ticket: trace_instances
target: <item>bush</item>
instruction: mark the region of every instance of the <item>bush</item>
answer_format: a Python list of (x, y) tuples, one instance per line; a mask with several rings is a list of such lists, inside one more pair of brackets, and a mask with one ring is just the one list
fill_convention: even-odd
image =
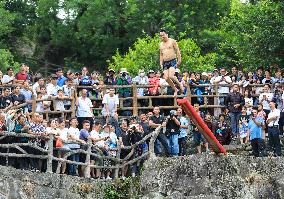
[(3, 73), (5, 73), (6, 69), (9, 67), (13, 67), (16, 72), (19, 69), (20, 65), (19, 63), (14, 61), (14, 57), (9, 50), (5, 49), (0, 49), (0, 67)]

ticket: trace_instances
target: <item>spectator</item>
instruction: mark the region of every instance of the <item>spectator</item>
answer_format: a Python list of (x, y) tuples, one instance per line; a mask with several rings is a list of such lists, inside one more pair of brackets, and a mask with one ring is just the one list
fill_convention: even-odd
[(178, 139), (180, 128), (180, 122), (177, 118), (177, 114), (175, 110), (171, 110), (170, 113), (170, 114), (166, 119), (165, 121), (166, 125), (166, 131), (165, 133), (168, 139), (168, 145), (170, 149), (170, 155), (173, 156), (178, 156), (179, 152), (179, 148)]
[[(2, 85), (3, 74), (1, 70), (0, 73), (0, 85)], [(1, 89), (1, 91), (2, 91), (2, 90)]]
[(280, 110), (276, 109), (275, 104), (272, 100), (270, 103), (269, 101), (270, 110), (266, 122), (268, 126), (268, 130), (269, 144), (272, 150), (273, 149), (274, 151), (274, 155), (277, 156), (281, 156), (281, 148), (279, 136), (279, 126)]
[(245, 102), (243, 96), (239, 91), (239, 86), (236, 84), (234, 84), (232, 90), (234, 91), (230, 93), (229, 93), (225, 101), (226, 107), (229, 109), (230, 113), (231, 124), (232, 128), (232, 132), (234, 136), (237, 136), (239, 132), (239, 119), (241, 114), (242, 106), (244, 106)]
[(275, 78), (271, 77), (271, 73), (269, 69), (266, 69), (265, 72), (265, 76), (262, 80), (262, 82), (261, 80), (262, 84), (272, 84), (273, 83), (273, 79)]
[(119, 104), (119, 100), (117, 94), (116, 96), (115, 91), (112, 87), (109, 91), (109, 93), (107, 93), (104, 95), (102, 103), (104, 103), (103, 104), (102, 114), (105, 118), (106, 116), (108, 121), (109, 117), (114, 117), (117, 112), (117, 108)]
[(79, 85), (79, 79), (75, 76), (75, 72), (71, 70), (68, 70), (67, 73), (67, 79), (71, 79), (72, 81), (72, 85)]
[(115, 75), (115, 70), (113, 69), (109, 69), (109, 70), (104, 81), (104, 84), (107, 85), (116, 85), (117, 83), (117, 81)]
[(242, 111), (239, 122), (239, 134), (240, 142), (241, 144), (246, 143), (248, 142), (249, 138), (248, 130), (248, 126), (249, 116), (247, 114), (247, 109), (244, 107), (242, 107)]
[(162, 77), (160, 71), (157, 71), (155, 75), (155, 76), (159, 81), (158, 86), (159, 84), (159, 88), (158, 93), (160, 93), (160, 95), (167, 94), (167, 92), (168, 88), (167, 90), (168, 85), (167, 81), (163, 78), (163, 74), (162, 73)]
[(90, 86), (92, 85), (92, 80), (90, 76), (88, 76), (88, 69), (85, 67), (83, 67), (82, 70), (82, 74), (79, 80), (79, 85)]
[(264, 77), (263, 76), (263, 69), (260, 67), (257, 68), (257, 73), (254, 74), (254, 77), (255, 79), (260, 81), (261, 83)]
[(40, 88), (43, 87), (45, 87), (45, 82), (43, 78), (41, 76), (37, 81), (32, 87), (33, 89), (33, 93), (35, 93), (40, 92)]
[(56, 71), (57, 80), (57, 84), (60, 88), (61, 87), (66, 83), (64, 82), (68, 79), (65, 77), (64, 76), (62, 68), (58, 68)]
[[(160, 125), (164, 126), (167, 124), (163, 121), (165, 120), (163, 116), (161, 115), (160, 114), (160, 109), (157, 105), (153, 110), (153, 115), (150, 119), (149, 121), (149, 125), (153, 132), (157, 127), (161, 126)], [(161, 130), (158, 135), (157, 140), (159, 140), (163, 146), (164, 147), (166, 156), (169, 156), (171, 152), (171, 150), (168, 144), (167, 138), (165, 134)], [(159, 155), (161, 155), (158, 148), (157, 143), (155, 143), (155, 153)]]
[(149, 120), (148, 122), (146, 114), (141, 114), (140, 117), (140, 123), (138, 123), (142, 126), (144, 134), (147, 135), (150, 133)]
[(215, 135), (217, 139), (220, 143), (220, 144), (224, 145), (229, 143), (230, 139), (229, 128), (230, 130), (229, 125), (226, 121), (225, 119), (225, 115), (224, 114), (220, 114), (219, 116), (219, 120), (218, 121), (215, 125)]
[(284, 83), (284, 78), (282, 76), (282, 72), (280, 68), (276, 70), (278, 71), (275, 72), (275, 76), (273, 80), (273, 84), (278, 83)]
[(251, 96), (250, 90), (248, 89), (247, 88), (244, 92), (244, 99), (245, 103), (244, 106), (246, 107), (247, 111), (247, 115), (250, 115), (253, 107), (253, 98)]
[(55, 97), (54, 104), (54, 110), (57, 111), (63, 111), (65, 110), (65, 106), (64, 104), (65, 100), (70, 99), (70, 97), (66, 96), (65, 97), (63, 91), (60, 87), (57, 92), (57, 96)]
[[(129, 76), (127, 71), (126, 68), (121, 68), (120, 73), (120, 75), (117, 80), (117, 85), (123, 85), (121, 86), (125, 85), (124, 86), (126, 85), (130, 85), (132, 80), (131, 81), (131, 77)], [(117, 92), (118, 92), (119, 97), (125, 98), (130, 96), (131, 92), (130, 93), (130, 88), (119, 88)]]
[(147, 90), (149, 90), (149, 95), (150, 95), (154, 96), (158, 94), (159, 83), (159, 79), (155, 76), (155, 72), (153, 70), (149, 70), (148, 74), (149, 78), (149, 85), (154, 87), (151, 87)]
[(271, 88), (269, 84), (266, 84), (263, 88), (263, 94), (262, 92), (259, 96), (259, 103), (262, 104), (264, 110), (267, 116), (269, 114), (270, 110), (269, 102), (273, 100), (274, 95), (270, 90)]
[[(80, 139), (80, 132), (78, 128), (77, 129), (78, 123), (77, 118), (74, 117), (70, 119), (70, 126), (68, 130), (68, 140), (72, 142), (73, 141), (74, 143), (69, 144), (69, 148), (74, 151), (80, 149), (80, 143), (82, 144), (86, 144), (86, 142)], [(77, 166), (73, 164), (69, 164), (68, 167), (68, 173), (71, 175), (77, 175)], [(74, 153), (76, 154), (71, 155), (69, 159), (70, 160), (75, 162), (79, 162), (79, 153)]]
[(46, 91), (47, 89), (47, 95), (50, 96), (56, 96), (59, 88), (60, 88), (57, 84), (57, 79), (58, 79), (56, 75), (52, 75), (50, 78), (50, 82), (51, 83), (47, 84)]
[[(219, 86), (219, 87), (218, 91), (219, 95), (228, 95), (229, 93), (229, 87), (227, 86), (221, 86), (224, 85), (231, 84), (232, 82), (231, 78), (227, 75), (226, 74), (226, 69), (224, 68), (223, 67), (220, 71), (221, 75), (215, 78), (214, 82), (212, 83), (220, 85)], [(220, 105), (224, 105), (224, 103), (225, 97), (219, 97), (219, 101)]]
[(12, 84), (14, 80), (14, 76), (13, 69), (14, 68), (10, 67), (8, 68), (7, 69), (7, 74), (3, 76), (2, 81), (1, 81), (3, 85), (6, 84)]
[(262, 128), (263, 130), (265, 120), (262, 117), (258, 116), (258, 111), (255, 109), (253, 109), (252, 112), (248, 125), (249, 130), (250, 140), (252, 148), (252, 154), (256, 157), (260, 157), (264, 156), (264, 142), (262, 138)]
[(20, 86), (16, 86), (14, 90), (13, 89), (13, 94), (11, 95), (11, 99), (13, 103), (14, 106), (17, 106), (21, 104), (25, 103), (25, 96), (22, 94), (20, 92), (21, 87)]
[[(69, 79), (69, 78), (65, 80), (65, 84), (62, 88), (63, 94), (66, 98), (67, 96), (67, 99), (71, 99), (73, 98), (73, 94), (75, 93), (74, 91), (74, 87), (72, 85), (72, 79)], [(65, 110), (70, 110), (71, 106), (71, 101), (69, 100), (65, 100), (64, 102), (64, 106)], [(73, 91), (74, 93), (71, 92)]]
[(180, 126), (179, 139), (178, 144), (179, 142), (179, 155), (182, 156), (186, 155), (187, 147), (187, 132), (189, 124), (189, 121), (183, 115), (183, 113), (182, 108), (178, 108), (177, 111), (177, 115), (178, 119), (180, 122)]
[(84, 119), (85, 120), (88, 120), (90, 123), (91, 126), (93, 123), (93, 113), (92, 108), (93, 106), (91, 101), (87, 96), (87, 90), (85, 89), (83, 89), (81, 93), (81, 97), (78, 98), (76, 102), (77, 110), (77, 118), (79, 123), (78, 128), (81, 129), (83, 124)]
[(0, 110), (2, 110), (4, 112), (9, 109), (13, 106), (12, 100), (10, 96), (10, 89), (8, 88), (4, 88), (3, 91), (2, 95), (0, 97)]
[(20, 68), (20, 70), (15, 76), (15, 83), (20, 83), (20, 84), (24, 82), (25, 81), (29, 81), (29, 77), (26, 70), (26, 65), (24, 64), (22, 64)]
[(21, 88), (20, 92), (23, 96), (24, 94), (25, 100), (25, 102), (29, 104), (25, 107), (25, 112), (31, 112), (32, 110), (32, 97), (33, 93), (31, 88), (30, 90), (29, 83), (28, 81), (24, 81), (22, 86), (22, 90)]
[(233, 66), (231, 70), (231, 76), (230, 74), (231, 79), (233, 76), (237, 77), (238, 75), (238, 70), (236, 66)]
[[(149, 84), (149, 82), (148, 78), (145, 74), (144, 70), (142, 69), (139, 70), (139, 75), (134, 78), (133, 81), (135, 83), (138, 85), (140, 85), (144, 86)], [(145, 88), (140, 88), (136, 89), (138, 90), (138, 96), (145, 96), (143, 95), (147, 94), (147, 89)]]

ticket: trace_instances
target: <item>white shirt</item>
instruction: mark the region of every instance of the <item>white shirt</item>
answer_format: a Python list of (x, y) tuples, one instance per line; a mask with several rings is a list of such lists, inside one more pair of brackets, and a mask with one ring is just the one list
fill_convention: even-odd
[[(62, 88), (64, 96), (69, 96), (67, 97), (71, 98), (71, 93), (73, 92), (71, 92), (73, 88), (74, 87), (67, 87), (67, 85), (64, 85)], [(71, 101), (69, 100), (64, 100), (64, 105), (71, 105)]]
[(49, 96), (57, 96), (57, 92), (60, 87), (56, 85), (54, 85), (50, 83), (49, 83), (46, 88), (47, 94)]
[[(230, 77), (228, 76), (224, 76), (224, 77), (226, 81), (220, 81), (222, 80), (222, 76), (219, 76), (215, 78), (214, 83), (218, 83), (218, 85), (224, 85), (232, 83), (232, 81)], [(230, 92), (230, 87), (228, 86), (219, 86), (218, 92), (224, 94), (226, 94)]]
[[(97, 130), (93, 130), (90, 132), (90, 136), (96, 139), (104, 138), (103, 137), (103, 135), (96, 131)], [(105, 141), (103, 140), (96, 142), (95, 145), (100, 148), (103, 148), (105, 144)]]
[(5, 84), (11, 81), (12, 80), (14, 80), (14, 76), (11, 76), (11, 77), (8, 75), (4, 75), (2, 79), (2, 83)]
[(68, 129), (66, 128), (62, 129), (58, 129), (60, 133), (58, 134), (60, 134), (60, 138), (64, 141), (67, 141), (68, 139)]
[(55, 105), (54, 106), (56, 111), (64, 111), (65, 109), (64, 105), (64, 101), (62, 100), (54, 100)]
[(274, 94), (272, 93), (261, 93), (259, 97), (259, 101), (261, 104), (261, 101), (264, 97), (265, 95), (267, 98), (267, 100), (264, 100), (263, 103), (262, 101), (263, 109), (268, 110), (270, 110), (269, 103), (271, 101), (272, 101)]
[(272, 121), (269, 123), (268, 124), (269, 127), (271, 127), (279, 125), (280, 111), (280, 110), (275, 108), (272, 112), (272, 109), (268, 115), (268, 118), (266, 119), (269, 119), (273, 117), (277, 117), (277, 119)]
[[(68, 130), (68, 137), (71, 136), (76, 137), (74, 138), (79, 139), (80, 135), (80, 132), (78, 128), (70, 127)], [(73, 149), (77, 149), (80, 148), (80, 145), (78, 144), (69, 144), (69, 147)]]
[(91, 101), (87, 96), (84, 100), (82, 97), (79, 97), (78, 100), (77, 117), (92, 117), (93, 115), (91, 111), (91, 109), (93, 106)]
[[(114, 113), (115, 109), (119, 104), (119, 100), (117, 95), (113, 95), (112, 98), (109, 94), (105, 94), (103, 98), (102, 104), (103, 103), (105, 105), (108, 105), (108, 109), (110, 113)], [(106, 113), (106, 111), (105, 106), (104, 106), (102, 112), (105, 113)]]

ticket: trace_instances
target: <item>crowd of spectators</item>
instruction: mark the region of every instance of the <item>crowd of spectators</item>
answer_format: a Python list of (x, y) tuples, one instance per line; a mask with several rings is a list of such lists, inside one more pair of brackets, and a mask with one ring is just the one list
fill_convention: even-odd
[[(155, 130), (159, 126), (163, 126), (155, 144), (155, 154), (163, 156), (181, 156), (189, 153), (188, 141), (192, 139), (197, 153), (210, 152), (210, 147), (202, 135), (199, 128), (184, 114), (181, 108), (174, 110), (163, 110), (158, 106), (163, 106), (174, 101), (162, 98), (153, 100), (153, 109), (149, 111), (140, 111), (138, 117), (132, 115), (132, 111), (119, 110), (119, 99), (129, 97), (133, 95), (131, 88), (114, 88), (104, 89), (105, 86), (124, 85), (149, 85), (153, 87), (137, 88), (137, 96), (148, 96), (173, 95), (174, 91), (168, 86), (160, 71), (146, 70), (140, 69), (137, 76), (131, 77), (125, 68), (121, 69), (118, 74), (111, 68), (105, 76), (95, 71), (90, 74), (87, 68), (83, 67), (81, 72), (76, 72), (69, 70), (65, 73), (61, 68), (57, 69), (55, 74), (45, 77), (38, 74), (32, 76), (26, 64), (22, 64), (18, 73), (14, 73), (13, 68), (8, 68), (5, 75), (0, 73), (1, 85), (0, 108), (0, 130), (2, 134), (7, 132), (24, 133), (43, 136), (54, 135), (55, 140), (62, 140), (62, 145), (54, 144), (56, 157), (63, 157), (69, 150), (85, 149), (86, 142), (90, 141), (107, 156), (116, 157), (118, 144), (122, 149), (120, 159), (126, 158), (130, 151), (124, 147), (133, 145)], [(258, 69), (255, 73), (251, 72), (245, 73), (233, 66), (231, 72), (223, 68), (209, 72), (180, 72), (178, 68), (175, 74), (184, 87), (179, 95), (197, 95), (191, 99), (195, 109), (215, 135), (221, 144), (229, 144), (233, 141), (239, 140), (241, 144), (251, 142), (254, 156), (265, 156), (270, 150), (276, 156), (281, 156), (281, 145), (280, 138), (283, 132), (284, 95), (283, 91), (284, 83), (281, 68)], [(0, 164), (13, 166), (21, 169), (46, 170), (44, 161), (28, 158), (8, 158), (0, 157)], [(51, 117), (47, 118), (42, 114), (46, 111), (63, 111), (71, 109), (71, 99), (75, 99), (76, 117), (65, 118)], [(25, 143), (29, 142), (44, 148), (48, 147), (45, 139), (29, 139), (25, 138), (15, 139), (9, 137), (0, 140), (0, 144), (14, 143), (18, 142)], [(72, 175), (83, 175), (84, 166), (77, 167), (71, 164), (62, 164), (60, 172)], [(132, 165), (123, 168), (120, 176), (137, 175), (145, 158)], [(114, 172), (110, 169), (92, 169), (91, 175), (96, 178), (111, 178)], [(137, 157), (148, 151), (149, 140), (147, 140), (138, 146), (130, 159)], [(92, 157), (92, 164), (108, 166), (115, 164), (108, 159), (103, 161)], [(84, 162), (86, 156), (82, 154), (76, 154), (69, 157), (70, 160)], [(223, 109), (217, 108), (211, 111), (202, 107), (203, 104), (222, 105)], [(26, 147), (27, 152), (35, 155), (40, 154), (38, 150)], [(132, 100), (123, 100), (123, 107), (131, 107)], [(147, 100), (139, 100), (140, 105), (148, 107)], [(37, 100), (34, 113), (32, 105), (33, 98)], [(215, 95), (205, 101), (204, 96)], [(102, 107), (102, 111), (98, 112), (94, 107)], [(0, 148), (3, 153), (8, 150)]]

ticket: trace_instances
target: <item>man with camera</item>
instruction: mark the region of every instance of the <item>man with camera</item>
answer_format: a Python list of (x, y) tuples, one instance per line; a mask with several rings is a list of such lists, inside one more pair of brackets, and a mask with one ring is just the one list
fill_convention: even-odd
[(177, 114), (175, 110), (171, 110), (170, 113), (171, 114), (167, 117), (165, 121), (166, 125), (166, 129), (165, 133), (168, 139), (168, 143), (170, 150), (170, 155), (173, 156), (178, 156), (179, 152), (179, 146), (178, 141), (180, 126), (180, 122), (177, 117)]

